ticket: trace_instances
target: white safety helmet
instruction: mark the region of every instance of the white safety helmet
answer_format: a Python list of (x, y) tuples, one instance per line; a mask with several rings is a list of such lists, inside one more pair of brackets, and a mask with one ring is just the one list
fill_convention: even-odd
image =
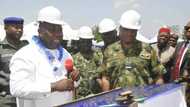
[(130, 29), (134, 29), (139, 30), (141, 27), (141, 16), (137, 11), (133, 10), (129, 10), (129, 11), (124, 12), (121, 17), (119, 22), (122, 27)]
[(93, 32), (92, 34), (92, 29), (91, 28), (87, 26), (84, 26), (80, 28), (79, 31), (79, 37), (85, 39), (93, 39), (94, 37)]
[(62, 19), (62, 15), (60, 11), (56, 8), (52, 6), (48, 6), (44, 8), (43, 8), (39, 11), (37, 21), (48, 22), (48, 23), (57, 24), (61, 25), (64, 24), (63, 20)]
[(28, 23), (30, 24), (24, 25), (23, 32), (23, 34), (21, 38), (19, 39), (22, 40), (27, 40), (30, 44), (32, 41), (32, 37), (35, 36), (33, 35), (38, 36), (38, 22), (34, 21), (32, 22)]
[(73, 31), (71, 27), (69, 27), (71, 26), (67, 24), (67, 25), (62, 26), (63, 36), (63, 40), (71, 40), (72, 38), (72, 33)]
[(3, 25), (0, 25), (0, 41), (3, 41), (4, 40), (6, 36), (6, 32)]
[(77, 30), (73, 30), (73, 36), (72, 40), (79, 40), (79, 31)]
[(113, 20), (109, 18), (106, 18), (104, 19), (100, 22), (98, 28), (99, 26), (99, 33), (103, 33), (112, 31), (116, 29), (116, 25), (114, 21)]
[(150, 43), (150, 39), (144, 35), (143, 35), (139, 32), (137, 32), (136, 40), (140, 41), (144, 43)]

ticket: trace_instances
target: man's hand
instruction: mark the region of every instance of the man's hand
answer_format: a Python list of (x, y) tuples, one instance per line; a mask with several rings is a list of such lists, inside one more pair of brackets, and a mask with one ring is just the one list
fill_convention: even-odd
[(102, 78), (102, 90), (105, 91), (109, 91), (110, 89), (110, 83), (108, 79), (104, 76)]
[(97, 81), (102, 89), (102, 91), (109, 91), (110, 89), (110, 84), (108, 79), (104, 76), (100, 79), (101, 78), (97, 79)]
[(61, 80), (60, 80), (56, 82), (51, 84), (51, 92), (58, 91), (70, 91), (74, 89), (74, 84), (73, 80), (67, 79), (63, 79)]
[(155, 84), (161, 85), (164, 84), (164, 81), (162, 77), (159, 77), (155, 82)]
[(79, 79), (79, 73), (80, 75), (79, 71), (74, 69), (70, 74), (73, 81), (78, 81)]

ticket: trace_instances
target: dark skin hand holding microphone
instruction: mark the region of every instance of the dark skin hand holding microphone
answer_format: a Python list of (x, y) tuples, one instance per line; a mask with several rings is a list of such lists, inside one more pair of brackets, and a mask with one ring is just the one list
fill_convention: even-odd
[(51, 90), (52, 92), (57, 91), (69, 91), (74, 90), (74, 81), (78, 81), (80, 77), (79, 75), (79, 71), (75, 70), (73, 66), (73, 63), (72, 58), (71, 60), (70, 58), (66, 60), (64, 64), (65, 67), (68, 73), (67, 74), (68, 79), (63, 79), (54, 83), (51, 84)]

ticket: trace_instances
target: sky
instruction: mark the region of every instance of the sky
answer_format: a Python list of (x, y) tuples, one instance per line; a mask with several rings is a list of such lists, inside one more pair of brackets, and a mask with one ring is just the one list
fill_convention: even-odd
[(20, 16), (24, 18), (26, 24), (30, 22), (35, 21), (37, 17), (37, 15), (40, 9), (46, 6), (54, 6), (60, 10), (63, 14), (64, 21), (68, 23), (72, 28), (77, 29), (84, 25), (91, 26), (96, 25), (104, 18), (109, 18), (113, 19), (118, 25), (118, 22), (122, 13), (128, 10), (133, 9), (137, 11), (141, 14), (142, 20), (142, 27), (141, 32), (144, 36), (149, 37), (150, 37), (156, 34), (159, 28), (164, 25), (178, 25), (182, 28), (189, 20), (190, 22), (190, 11), (189, 13), (190, 8), (189, 3), (190, 5), (190, 0), (0, 0), (0, 24), (3, 24), (3, 19), (8, 16)]

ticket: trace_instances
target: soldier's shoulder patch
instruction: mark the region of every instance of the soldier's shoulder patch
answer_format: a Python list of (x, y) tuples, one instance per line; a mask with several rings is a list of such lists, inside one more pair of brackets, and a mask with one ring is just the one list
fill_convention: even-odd
[(140, 57), (144, 59), (151, 59), (151, 53), (149, 52), (145, 49), (143, 49), (140, 54)]

